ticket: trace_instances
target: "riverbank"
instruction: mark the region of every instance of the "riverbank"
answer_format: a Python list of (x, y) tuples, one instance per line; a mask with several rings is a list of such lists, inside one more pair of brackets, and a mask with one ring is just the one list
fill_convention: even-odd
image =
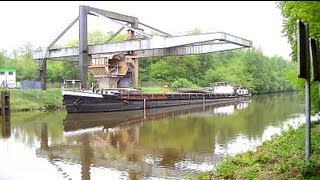
[(64, 108), (62, 104), (62, 100), (61, 89), (57, 88), (53, 89), (49, 89), (45, 91), (39, 90), (30, 90), (10, 89), (10, 102), (11, 110), (12, 112), (21, 111), (35, 111), (39, 110), (42, 111), (51, 110), (64, 109)]
[(297, 129), (291, 128), (280, 136), (276, 136), (270, 140), (265, 142), (254, 151), (250, 151), (245, 153), (239, 154), (233, 157), (229, 157), (216, 166), (216, 169), (210, 172), (201, 174), (196, 177), (196, 179), (251, 179), (320, 179), (320, 120), (312, 123), (311, 136), (311, 154), (309, 163), (305, 163), (305, 126), (302, 126)]

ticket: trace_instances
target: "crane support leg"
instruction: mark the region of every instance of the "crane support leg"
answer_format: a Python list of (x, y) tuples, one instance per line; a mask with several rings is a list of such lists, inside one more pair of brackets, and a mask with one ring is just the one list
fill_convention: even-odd
[(85, 6), (80, 6), (79, 9), (79, 65), (80, 75), (81, 85), (81, 89), (86, 89), (87, 85), (87, 80), (88, 62), (88, 58), (89, 58), (88, 54), (88, 50), (87, 31), (87, 10)]

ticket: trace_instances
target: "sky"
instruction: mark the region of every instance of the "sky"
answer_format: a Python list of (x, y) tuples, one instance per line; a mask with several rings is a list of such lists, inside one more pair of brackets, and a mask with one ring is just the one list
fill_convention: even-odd
[[(172, 34), (183, 34), (195, 28), (199, 28), (204, 32), (211, 32), (222, 31), (252, 41), (254, 47), (260, 48), (266, 56), (281, 56), (286, 59), (290, 59), (291, 50), (287, 38), (281, 33), (283, 19), (275, 1), (258, 1), (254, 2), (250, 1), (190, 1), (151, 1), (147, 2), (137, 1), (60, 1), (62, 2), (48, 1), (37, 2), (29, 1), (24, 2), (22, 1), (0, 1), (0, 50), (4, 49), (11, 53), (12, 49), (20, 47), (29, 42), (35, 47), (46, 47), (79, 15), (79, 5), (85, 5), (136, 17), (143, 23)], [(102, 18), (89, 15), (88, 20), (88, 31), (93, 31), (98, 29), (104, 32), (112, 31), (116, 32), (121, 26)], [(69, 39), (78, 39), (78, 22), (56, 44), (65, 44)]]

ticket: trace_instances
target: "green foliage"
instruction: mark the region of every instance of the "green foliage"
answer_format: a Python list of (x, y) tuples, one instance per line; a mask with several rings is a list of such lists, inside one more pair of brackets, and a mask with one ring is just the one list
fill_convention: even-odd
[[(88, 35), (88, 44), (91, 45), (96, 44), (100, 44), (107, 43), (105, 42), (114, 35), (114, 32), (112, 31), (105, 33), (100, 30), (94, 30), (96, 31), (89, 32)], [(125, 34), (119, 34), (115, 36), (109, 43), (113, 42), (117, 42), (124, 41), (127, 37), (127, 35)], [(68, 41), (65, 47), (71, 47), (79, 45), (79, 40), (77, 39), (73, 39)]]
[(13, 59), (5, 55), (0, 53), (0, 68), (12, 68), (16, 69), (16, 75), (17, 81), (25, 80), (29, 80), (33, 79), (33, 77), (38, 67), (38, 63), (34, 60), (32, 58), (32, 52), (33, 48), (31, 44), (27, 42), (27, 44), (14, 50), (13, 53)]
[(188, 80), (184, 78), (180, 78), (178, 79), (172, 83), (171, 87), (176, 89), (177, 88), (195, 88), (198, 86), (188, 81)]
[[(312, 152), (309, 162), (305, 162), (305, 148), (304, 139), (305, 127), (303, 126), (297, 129), (291, 128), (281, 136), (277, 136), (270, 140), (265, 142), (253, 152), (251, 151), (228, 158), (224, 161), (217, 165), (216, 169), (209, 173), (210, 177), (206, 179), (214, 178), (223, 179), (263, 179), (267, 177), (269, 179), (310, 179), (314, 178), (320, 174), (320, 152), (318, 151), (320, 139), (319, 128), (318, 122), (314, 122), (311, 131), (311, 144)], [(205, 174), (198, 177), (208, 177), (208, 173), (204, 173)]]
[(172, 81), (174, 77), (171, 76), (172, 72), (170, 72), (170, 67), (167, 61), (161, 60), (152, 65), (148, 68), (150, 69), (149, 71), (150, 75), (149, 75), (152, 80), (165, 81)]
[(169, 57), (163, 58), (149, 58), (142, 60), (141, 65), (142, 70), (140, 71), (141, 81), (153, 81), (168, 82), (172, 83), (181, 78), (183, 78), (196, 85), (201, 86), (209, 86), (212, 82), (225, 81), (249, 88), (254, 93), (258, 93), (273, 92), (293, 90), (293, 87), (286, 78), (288, 72), (293, 72), (295, 66), (290, 62), (276, 56), (272, 57), (268, 57), (264, 56), (261, 50), (254, 48), (250, 50), (244, 50), (202, 55), (194, 56)]
[(305, 162), (302, 167), (302, 174), (304, 178), (311, 178), (313, 176), (318, 175), (316, 174), (317, 170), (316, 167), (317, 169), (319, 165), (318, 161), (317, 163), (314, 159), (310, 160), (309, 162)]
[[(300, 1), (295, 2), (293, 1), (282, 1), (278, 3), (278, 7), (281, 11), (283, 18), (283, 28), (282, 32), (288, 39), (291, 45), (292, 53), (292, 60), (296, 62), (297, 60), (297, 27), (296, 22), (298, 19), (305, 23), (309, 24), (309, 37), (313, 38), (320, 39), (320, 33), (319, 35), (320, 27), (320, 14), (318, 13), (320, 10), (320, 2)], [(317, 88), (315, 83), (313, 83), (311, 89), (311, 99), (313, 113), (320, 111), (320, 106), (319, 89)], [(297, 71), (292, 71), (288, 70), (286, 76), (290, 80), (291, 84), (304, 93), (304, 79), (298, 79), (297, 75)], [(294, 67), (297, 67), (296, 63)]]
[(223, 162), (225, 163), (222, 163), (217, 166), (218, 176), (220, 176), (224, 178), (232, 178), (234, 173), (235, 173), (236, 169), (236, 168), (233, 162), (227, 159)]
[(76, 62), (66, 61), (48, 61), (47, 64), (47, 78), (48, 82), (63, 82), (63, 80), (70, 79), (78, 79), (79, 77), (79, 71), (76, 66), (75, 63)]
[(11, 110), (14, 111), (21, 111), (39, 109), (44, 108), (48, 109), (52, 109), (58, 106), (62, 106), (62, 101), (61, 90), (59, 89), (49, 89), (45, 91), (39, 90), (10, 90), (11, 96)]
[(288, 39), (292, 49), (292, 58), (295, 62), (297, 58), (297, 49), (296, 33), (297, 31), (296, 22), (299, 18), (302, 22), (310, 24), (309, 25), (309, 36), (318, 39), (320, 38), (320, 33), (319, 35), (320, 27), (320, 14), (318, 13), (320, 9), (320, 3), (315, 1), (314, 2), (308, 1), (282, 1), (278, 3), (278, 8), (280, 8), (283, 18), (283, 33)]

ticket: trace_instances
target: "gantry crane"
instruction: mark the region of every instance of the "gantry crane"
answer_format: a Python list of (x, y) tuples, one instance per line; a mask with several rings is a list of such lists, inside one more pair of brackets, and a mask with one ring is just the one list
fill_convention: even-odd
[[(104, 76), (108, 76), (107, 80), (100, 82), (100, 86), (109, 87), (116, 87), (123, 86), (121, 81), (128, 73), (132, 74), (134, 88), (138, 87), (138, 71), (139, 67), (138, 58), (143, 57), (176, 56), (200, 54), (252, 47), (252, 42), (248, 40), (224, 32), (204, 33), (193, 35), (189, 35), (175, 36), (143, 23), (139, 22), (138, 18), (117, 13), (87, 6), (79, 6), (79, 15), (52, 43), (43, 51), (35, 51), (33, 54), (34, 59), (39, 60), (40, 64), (40, 74), (42, 89), (46, 90), (46, 66), (47, 60), (69, 60), (78, 61), (80, 74), (81, 88), (87, 88), (87, 75), (88, 71), (98, 78)], [(87, 34), (87, 15), (92, 15), (108, 19), (122, 26), (111, 38), (107, 40), (105, 44), (93, 45), (88, 45)], [(79, 46), (66, 48), (53, 48), (54, 44), (74, 25), (79, 20)], [(128, 29), (128, 38), (125, 42), (109, 43), (114, 37), (120, 33), (123, 29)], [(159, 33), (160, 35), (152, 37), (144, 32), (139, 25), (149, 28)]]

